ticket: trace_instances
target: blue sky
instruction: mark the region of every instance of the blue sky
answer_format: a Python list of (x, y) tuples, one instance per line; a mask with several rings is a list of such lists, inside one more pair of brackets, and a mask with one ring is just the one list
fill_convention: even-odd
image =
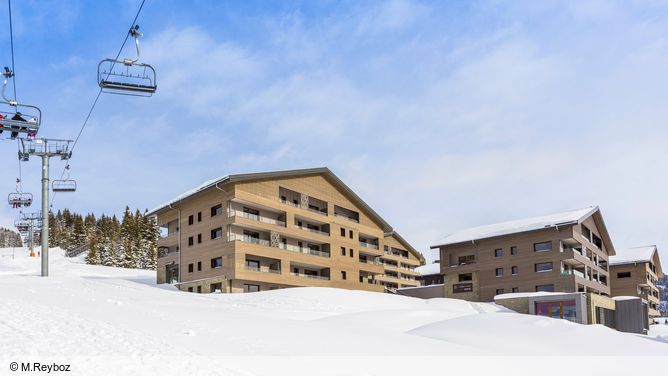
[[(81, 187), (76, 194), (57, 196), (54, 209), (117, 213), (126, 206), (150, 208), (206, 180), (231, 173), (328, 166), (413, 244), (423, 252), (444, 235), (462, 228), (599, 204), (617, 248), (656, 243), (668, 257), (667, 183), (668, 141), (668, 4), (660, 2), (552, 1), (473, 2), (369, 1), (194, 1), (148, 0), (140, 18), (143, 60), (157, 67), (159, 92), (152, 99), (103, 95), (71, 159), (72, 175)], [(94, 72), (98, 61), (116, 53), (139, 4), (135, 1), (14, 1), (17, 92), (20, 101), (38, 104), (45, 113), (41, 137), (74, 138), (97, 91)], [(0, 141), (0, 189), (11, 192), (17, 172), (16, 145)], [(24, 163), (24, 190), (39, 191), (39, 162)], [(10, 62), (8, 33), (0, 33), (1, 65)], [(2, 206), (0, 224), (10, 225), (17, 214)], [(6, 7), (0, 17), (0, 28), (7, 29)], [(55, 159), (52, 174), (60, 173), (63, 164)]]

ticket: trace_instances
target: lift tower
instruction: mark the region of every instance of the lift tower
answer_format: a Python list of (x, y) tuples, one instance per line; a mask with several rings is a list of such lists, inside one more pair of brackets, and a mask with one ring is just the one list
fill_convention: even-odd
[(63, 160), (69, 160), (71, 156), (70, 145), (73, 140), (64, 140), (39, 138), (40, 139), (20, 139), (20, 148), (18, 154), (19, 161), (28, 161), (31, 156), (39, 156), (42, 160), (42, 202), (41, 241), (41, 275), (45, 277), (48, 276), (48, 248), (49, 226), (49, 159), (52, 157), (59, 157)]

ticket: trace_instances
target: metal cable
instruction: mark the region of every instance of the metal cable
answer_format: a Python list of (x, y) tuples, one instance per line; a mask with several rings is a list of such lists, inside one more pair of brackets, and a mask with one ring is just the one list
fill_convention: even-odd
[[(102, 93), (102, 88), (100, 88), (96, 96), (74, 141), (69, 151), (72, 152), (77, 144), (97, 104)], [(110, 73), (114, 66), (116, 61), (118, 60), (123, 49), (126, 44), (130, 35), (128, 32), (110, 68)], [(146, 0), (142, 0), (139, 8), (133, 20), (130, 28), (134, 27), (144, 5)], [(50, 206), (52, 206), (56, 196), (57, 192), (52, 192), (52, 196), (50, 200)], [(66, 171), (66, 169), (69, 164), (69, 159), (65, 169), (64, 167), (60, 177), (61, 180), (63, 178)], [(108, 74), (107, 78), (110, 76)]]

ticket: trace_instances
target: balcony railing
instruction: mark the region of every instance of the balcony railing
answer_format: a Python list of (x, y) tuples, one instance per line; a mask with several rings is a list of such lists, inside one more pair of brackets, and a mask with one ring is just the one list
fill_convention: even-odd
[(158, 248), (157, 257), (160, 258), (165, 257), (179, 253), (179, 250), (173, 249), (164, 249)]
[[(286, 250), (298, 253), (302, 253), (317, 256), (330, 258), (330, 253), (324, 251), (311, 249), (307, 247), (302, 247), (281, 243), (279, 243), (277, 248)], [(270, 241), (244, 235), (233, 234), (230, 238), (231, 242), (237, 240), (243, 242), (261, 245), (264, 246), (271, 247)]]
[(231, 239), (229, 240), (236, 241), (240, 241), (242, 242), (256, 244), (264, 246), (270, 246), (270, 242), (267, 240), (257, 238), (246, 235), (244, 235), (232, 234)]
[(161, 234), (158, 239), (158, 240), (162, 240), (173, 239), (178, 236), (178, 231), (176, 231), (171, 233), (165, 234)]
[(296, 226), (297, 228), (311, 232), (322, 235), (326, 236), (330, 236), (330, 233), (323, 231), (310, 228), (309, 228), (305, 226)]
[(335, 216), (355, 223), (359, 223), (359, 220), (354, 218), (352, 218), (346, 215), (337, 213), (334, 213)]
[(408, 259), (408, 256), (404, 256), (402, 253), (385, 250), (384, 253), (387, 255), (394, 256), (402, 258)]
[(308, 274), (291, 272), (290, 274), (293, 276), (312, 279), (326, 280), (330, 280), (331, 279), (327, 276), (313, 275)]
[(252, 266), (246, 265), (245, 269), (250, 271), (266, 273), (281, 274), (281, 271), (279, 270), (267, 268), (268, 269), (262, 269), (258, 267), (254, 267)]
[(282, 203), (293, 207), (300, 208), (323, 215), (327, 216), (327, 212), (320, 209), (316, 209), (308, 207), (303, 207), (299, 204), (291, 201), (285, 200), (279, 198), (278, 201)]
[(323, 257), (330, 257), (330, 253), (319, 250), (311, 249), (307, 247), (302, 247), (281, 243), (279, 243), (279, 248), (298, 253), (310, 254), (311, 255)]
[(377, 249), (375, 250), (379, 249), (378, 245), (377, 244), (369, 243), (361, 241), (359, 241), (359, 245), (366, 248)]
[(383, 264), (379, 261), (375, 260), (363, 259), (359, 259), (359, 262), (368, 264), (377, 265), (381, 265)]
[(253, 214), (233, 209), (228, 210), (228, 217), (236, 216), (268, 224), (277, 225), (282, 227), (286, 227), (286, 222), (275, 219), (258, 215)]

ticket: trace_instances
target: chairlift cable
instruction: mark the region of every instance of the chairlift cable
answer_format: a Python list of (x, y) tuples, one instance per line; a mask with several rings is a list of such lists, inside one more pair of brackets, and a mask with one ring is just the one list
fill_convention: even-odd
[[(71, 153), (77, 144), (97, 104), (102, 93), (102, 88), (100, 88), (95, 98), (75, 139), (72, 146), (69, 150)], [(146, 0), (142, 0), (139, 8), (132, 22), (131, 27), (132, 29), (136, 24), (136, 22), (142, 10)], [(130, 37), (130, 33), (127, 33), (123, 42), (116, 56), (116, 61), (119, 58), (126, 44), (129, 37)], [(53, 192), (50, 201), (52, 206), (55, 199), (57, 192)], [(63, 178), (67, 168), (64, 168), (61, 174), (61, 179)], [(114, 65), (112, 64), (111, 69)]]
[(11, 54), (12, 72), (14, 72), (14, 75), (12, 76), (13, 86), (14, 100), (17, 101), (16, 89), (15, 74), (15, 61), (14, 54), (13, 31), (12, 14), (11, 7), (11, 0), (8, 0), (9, 16), (9, 22), (10, 40)]

